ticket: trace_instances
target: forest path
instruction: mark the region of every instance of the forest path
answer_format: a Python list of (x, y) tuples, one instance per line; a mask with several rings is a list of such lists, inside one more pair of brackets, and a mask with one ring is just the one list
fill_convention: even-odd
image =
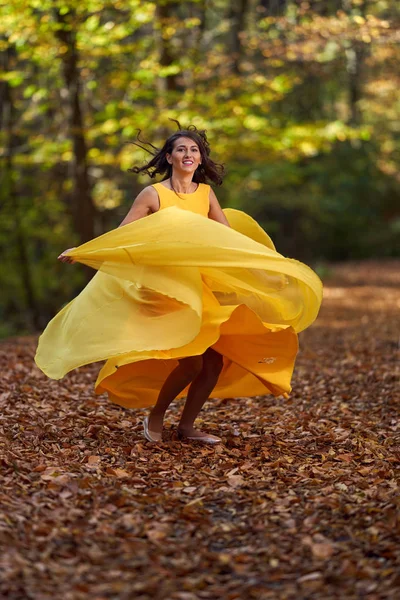
[(109, 403), (105, 396), (97, 397), (92, 392), (98, 365), (87, 366), (57, 382), (49, 380), (32, 364), (37, 339), (33, 337), (9, 339), (0, 344), (1, 379), (0, 386), (0, 541), (0, 596), (11, 599), (120, 600), (275, 599), (396, 599), (400, 595), (399, 512), (399, 401), (400, 261), (368, 262), (336, 266), (326, 284), (321, 314), (314, 325), (300, 336), (300, 349), (290, 399), (268, 397), (210, 400), (201, 414), (204, 428), (222, 435), (224, 444), (214, 447), (177, 441), (175, 425), (182, 402), (175, 403), (167, 419), (165, 442), (155, 446), (143, 440), (141, 423), (145, 410), (130, 411)]

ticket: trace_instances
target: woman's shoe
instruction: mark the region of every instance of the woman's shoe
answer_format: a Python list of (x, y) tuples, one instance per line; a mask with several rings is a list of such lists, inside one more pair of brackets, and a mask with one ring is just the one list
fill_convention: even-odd
[(143, 420), (144, 435), (146, 439), (147, 440), (151, 442), (157, 442), (162, 441), (162, 435), (161, 433), (157, 433), (149, 430), (148, 425), (148, 417), (145, 417), (144, 422)]
[(189, 440), (197, 441), (205, 443), (214, 444), (216, 444), (222, 442), (221, 438), (218, 437), (211, 434), (204, 434), (200, 436), (187, 436), (178, 430), (178, 434), (181, 438)]

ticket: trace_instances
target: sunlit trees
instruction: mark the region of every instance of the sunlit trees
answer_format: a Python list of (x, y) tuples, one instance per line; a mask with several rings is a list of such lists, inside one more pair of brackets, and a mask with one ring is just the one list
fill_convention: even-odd
[(0, 315), (6, 324), (10, 314), (19, 316), (3, 332), (39, 326), (84, 283), (81, 269), (68, 269), (55, 260), (60, 251), (118, 225), (146, 178), (126, 174), (126, 168), (145, 159), (142, 150), (129, 144), (140, 128), (143, 136), (157, 145), (174, 127), (169, 118), (207, 128), (215, 157), (227, 165), (226, 183), (216, 192), (223, 203), (248, 211), (267, 228), (282, 252), (310, 261), (393, 254), (399, 246), (399, 139), (398, 6), (392, 0), (317, 0), (303, 1), (277, 0), (153, 1), (125, 0), (12, 0), (0, 4), (0, 53), (2, 68), (0, 83), (0, 139), (2, 150), (0, 245), (3, 258), (0, 268), (0, 282), (6, 290), (0, 302)]

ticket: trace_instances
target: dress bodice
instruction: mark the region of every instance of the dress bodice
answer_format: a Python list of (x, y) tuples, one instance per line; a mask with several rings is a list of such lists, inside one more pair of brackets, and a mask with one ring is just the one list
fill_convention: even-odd
[(160, 204), (160, 210), (173, 206), (176, 206), (182, 209), (191, 211), (207, 217), (209, 212), (209, 201), (210, 185), (199, 183), (195, 192), (191, 193), (180, 193), (177, 195), (174, 191), (167, 188), (162, 183), (152, 184), (158, 193)]

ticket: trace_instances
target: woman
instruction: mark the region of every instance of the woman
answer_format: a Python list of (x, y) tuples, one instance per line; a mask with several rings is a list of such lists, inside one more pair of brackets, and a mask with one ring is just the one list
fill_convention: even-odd
[(65, 251), (58, 258), (65, 262), (79, 261), (100, 270), (77, 298), (52, 319), (39, 341), (36, 363), (49, 376), (59, 378), (74, 367), (107, 358), (96, 383), (96, 393), (107, 391), (111, 400), (125, 407), (154, 406), (143, 424), (146, 439), (153, 442), (161, 441), (164, 416), (171, 402), (178, 397), (187, 397), (178, 428), (180, 437), (207, 443), (218, 443), (222, 439), (194, 428), (194, 421), (209, 396), (249, 396), (270, 393), (287, 396), (298, 346), (296, 332), (305, 328), (316, 318), (322, 297), (322, 286), (317, 276), (306, 266), (279, 255), (267, 235), (250, 217), (239, 211), (223, 210), (207, 181), (221, 184), (223, 167), (212, 161), (205, 133), (193, 127), (183, 130), (179, 128), (145, 166), (131, 171), (164, 176), (161, 182), (147, 187), (140, 192), (119, 228), (79, 247)]

